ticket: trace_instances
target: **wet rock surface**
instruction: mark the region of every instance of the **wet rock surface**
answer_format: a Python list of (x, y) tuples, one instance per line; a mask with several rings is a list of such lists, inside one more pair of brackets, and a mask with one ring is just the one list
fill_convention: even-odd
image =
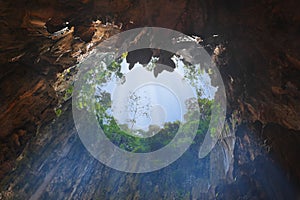
[[(295, 199), (299, 197), (300, 179), (299, 165), (300, 139), (300, 106), (299, 102), (300, 94), (300, 50), (299, 39), (300, 27), (299, 2), (292, 0), (282, 2), (270, 0), (262, 1), (213, 1), (179, 0), (166, 2), (117, 0), (113, 1), (41, 1), (33, 2), (24, 1), (10, 2), (1, 2), (0, 61), (1, 65), (0, 74), (0, 128), (0, 199), (98, 199), (238, 199)], [(188, 34), (200, 36), (207, 51), (212, 54), (219, 68), (225, 83), (228, 101), (228, 120), (234, 111), (238, 111), (242, 123), (236, 130), (234, 148), (229, 150), (221, 141), (217, 146), (220, 150), (213, 153), (224, 155), (224, 148), (234, 156), (227, 172), (221, 161), (207, 158), (199, 162), (192, 147), (189, 153), (166, 169), (148, 174), (127, 174), (115, 171), (104, 166), (90, 156), (81, 143), (74, 128), (69, 98), (64, 99), (65, 93), (71, 83), (66, 82), (76, 73), (68, 70), (88, 54), (92, 48), (104, 39), (123, 30), (144, 26), (158, 26), (174, 29)], [(58, 108), (62, 111), (59, 117), (54, 111)], [(195, 160), (190, 164), (189, 159)]]

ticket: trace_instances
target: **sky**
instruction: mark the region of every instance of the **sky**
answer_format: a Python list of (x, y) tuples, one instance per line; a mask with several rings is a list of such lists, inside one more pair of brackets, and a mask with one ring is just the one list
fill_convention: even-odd
[[(129, 65), (124, 58), (121, 64), (121, 72), (124, 74), (126, 82), (122, 82), (117, 78), (113, 78), (102, 86), (101, 90), (105, 91), (111, 94), (112, 106), (111, 113), (118, 122), (120, 124), (128, 124), (128, 127), (133, 130), (142, 129), (147, 131), (149, 125), (152, 124), (162, 127), (165, 122), (184, 121), (184, 114), (186, 113), (185, 100), (193, 97), (197, 98), (196, 93), (196, 89), (193, 87), (183, 78), (186, 73), (183, 62), (179, 59), (173, 56), (173, 61), (177, 64), (177, 68), (172, 72), (164, 71), (155, 78), (153, 72), (148, 70), (138, 63), (135, 66), (131, 71), (128, 67)], [(205, 98), (213, 99), (217, 88), (213, 87), (208, 73), (204, 72), (196, 78), (197, 87), (203, 91), (202, 97)], [(139, 97), (134, 100), (133, 97)], [(145, 135), (143, 137), (150, 137)]]

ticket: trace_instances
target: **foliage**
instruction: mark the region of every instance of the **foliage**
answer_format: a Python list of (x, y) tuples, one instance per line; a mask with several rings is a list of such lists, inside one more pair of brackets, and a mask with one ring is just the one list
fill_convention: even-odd
[(56, 110), (55, 108), (55, 113), (58, 118), (62, 113), (62, 110), (58, 108)]
[(71, 85), (66, 89), (64, 96), (64, 100), (68, 100), (72, 95), (74, 87), (75, 86)]
[[(111, 110), (111, 97), (109, 93), (101, 89), (103, 85), (104, 87), (110, 80), (114, 79), (120, 81), (123, 75), (120, 71), (122, 66), (120, 66), (121, 58), (106, 66), (104, 63), (100, 63), (96, 66), (89, 69), (83, 76), (83, 82), (80, 93), (78, 97), (79, 100), (76, 105), (78, 109), (85, 109), (95, 115), (98, 121), (100, 126), (107, 137), (117, 146), (127, 151), (141, 153), (154, 151), (159, 149), (170, 143), (174, 136), (178, 133), (183, 135), (179, 143), (175, 144), (176, 145), (187, 142), (192, 143), (187, 136), (193, 128), (199, 123), (197, 130), (197, 134), (202, 134), (206, 132), (209, 125), (211, 113), (211, 108), (213, 105), (213, 101), (205, 98), (201, 98), (201, 91), (198, 91), (198, 98), (190, 99), (186, 101), (186, 106), (188, 111), (184, 116), (184, 123), (178, 121), (165, 123), (162, 128), (151, 124), (148, 131), (155, 133), (159, 130), (158, 133), (151, 137), (145, 138), (138, 137), (131, 134), (132, 128), (135, 121), (135, 115), (140, 115), (144, 114), (133, 111), (134, 114), (129, 128), (127, 124), (119, 124), (109, 111)], [(137, 103), (139, 97), (133, 95), (131, 99), (132, 104)], [(195, 111), (196, 107), (200, 109), (200, 117), (195, 118), (196, 115)], [(145, 130), (136, 130), (144, 136)], [(188, 74), (193, 75), (192, 70)], [(69, 92), (72, 92), (73, 88), (70, 88)], [(139, 105), (136, 105), (136, 109), (139, 109)], [(196, 85), (196, 81), (192, 83)], [(196, 79), (191, 77), (194, 81)]]

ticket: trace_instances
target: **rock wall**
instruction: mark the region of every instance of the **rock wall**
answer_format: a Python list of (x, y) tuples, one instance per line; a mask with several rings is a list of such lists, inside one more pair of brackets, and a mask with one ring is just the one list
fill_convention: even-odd
[[(0, 180), (1, 198), (29, 198), (88, 199), (93, 197), (117, 199), (124, 197), (128, 199), (143, 199), (150, 196), (154, 199), (176, 198), (216, 198), (233, 199), (232, 192), (239, 196), (274, 199), (293, 198), (300, 184), (300, 177), (298, 157), (300, 138), (300, 90), (300, 68), (299, 41), (300, 25), (299, 2), (295, 0), (282, 2), (274, 0), (254, 1), (210, 1), (182, 0), (158, 2), (154, 1), (132, 1), (128, 0), (96, 1), (87, 0), (75, 1), (67, 0), (47, 1), (41, 0), (32, 2), (18, 0), (13, 2), (1, 2), (0, 61), (0, 128)], [(106, 168), (91, 157), (80, 143), (73, 125), (69, 100), (64, 98), (71, 78), (75, 72), (68, 70), (88, 54), (92, 48), (104, 39), (120, 31), (143, 26), (156, 26), (174, 29), (187, 34), (200, 36), (207, 51), (213, 54), (225, 82), (228, 100), (228, 120), (234, 111), (239, 113), (242, 125), (237, 129), (232, 177), (212, 188), (207, 183), (196, 178), (190, 178), (198, 187), (191, 184), (175, 186), (181, 179), (187, 182), (187, 175), (176, 175), (164, 176), (165, 186), (150, 178), (170, 173), (181, 167), (184, 161), (177, 163), (169, 169), (145, 176), (119, 173)], [(62, 110), (62, 115), (57, 117), (56, 109)], [(237, 185), (244, 185), (247, 189), (238, 188)], [(235, 178), (235, 182), (228, 181)], [(184, 190), (175, 192), (179, 188)]]

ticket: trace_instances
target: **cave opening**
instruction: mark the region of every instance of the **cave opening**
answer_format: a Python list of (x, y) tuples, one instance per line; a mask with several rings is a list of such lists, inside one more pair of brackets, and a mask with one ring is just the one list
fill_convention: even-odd
[[(299, 28), (299, 2), (292, 0), (286, 2), (272, 1), (255, 2), (251, 1), (237, 2), (182, 0), (161, 2), (124, 0), (108, 1), (101, 0), (47, 1), (42, 0), (31, 2), (20, 0), (17, 4), (10, 2), (1, 2), (0, 61), (0, 127), (0, 199), (295, 199), (299, 198), (300, 177), (298, 157), (300, 137), (299, 96), (300, 81)], [(163, 34), (159, 38), (173, 48), (175, 39), (182, 46), (176, 52), (154, 47), (143, 27), (160, 27), (186, 34), (186, 39)], [(115, 40), (117, 57), (108, 64), (95, 60), (95, 55), (101, 56), (115, 48), (107, 41), (115, 36), (138, 28), (142, 31), (133, 34), (126, 51), (122, 50), (125, 41)], [(214, 70), (190, 62), (188, 55), (197, 60), (197, 48), (191, 49), (189, 42), (201, 45), (218, 71), (224, 83), (220, 86)], [(167, 146), (168, 151), (145, 158), (131, 160), (126, 154), (118, 154), (113, 152), (127, 152), (139, 155), (158, 151)], [(208, 124), (218, 110), (224, 113), (224, 123), (217, 126)], [(223, 87), (226, 100), (218, 107), (213, 97), (221, 98), (217, 91)], [(130, 49), (138, 40), (149, 46), (139, 49)], [(110, 150), (107, 143), (98, 142), (106, 139), (119, 148)], [(215, 128), (222, 125), (222, 131), (214, 137)], [(86, 129), (98, 135), (81, 135)], [(151, 171), (147, 163), (150, 159), (155, 170)], [(98, 127), (105, 133), (99, 140)], [(210, 136), (208, 140), (205, 134), (208, 130)], [(200, 147), (208, 144), (208, 150)], [(187, 150), (178, 155), (174, 155), (182, 150)], [(83, 71), (87, 76), (79, 76)], [(152, 35), (160, 33), (153, 31)]]

